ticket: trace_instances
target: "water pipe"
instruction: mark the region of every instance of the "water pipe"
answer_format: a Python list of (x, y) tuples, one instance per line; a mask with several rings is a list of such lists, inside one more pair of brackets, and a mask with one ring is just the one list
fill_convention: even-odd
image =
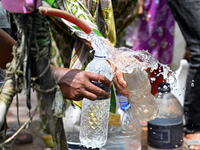
[(81, 29), (87, 34), (88, 34), (92, 32), (92, 28), (90, 28), (90, 26), (83, 21), (77, 17), (69, 13), (68, 13), (65, 11), (59, 9), (44, 7), (45, 6), (40, 6), (39, 8), (39, 12), (43, 15), (55, 16), (61, 18), (68, 20), (70, 22), (75, 24), (76, 25)]

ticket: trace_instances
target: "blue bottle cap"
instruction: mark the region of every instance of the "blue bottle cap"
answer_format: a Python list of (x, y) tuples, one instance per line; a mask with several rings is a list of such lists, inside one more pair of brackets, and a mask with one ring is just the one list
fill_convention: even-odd
[(128, 104), (122, 105), (120, 105), (120, 108), (124, 110), (125, 110), (129, 109), (131, 105), (130, 104), (129, 102)]

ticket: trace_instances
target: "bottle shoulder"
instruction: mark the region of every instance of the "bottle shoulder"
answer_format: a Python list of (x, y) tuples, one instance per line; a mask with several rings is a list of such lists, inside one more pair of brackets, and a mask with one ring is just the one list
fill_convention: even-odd
[(112, 80), (113, 75), (112, 70), (112, 68), (108, 62), (107, 62), (105, 58), (100, 58), (94, 57), (94, 58), (87, 66), (85, 70), (86, 71), (94, 73), (103, 75), (107, 77), (108, 79)]
[(172, 93), (168, 92), (164, 93), (157, 93), (155, 96), (156, 99), (159, 104), (163, 104), (161, 103), (166, 104), (167, 103), (169, 105), (176, 105), (182, 107), (179, 101)]
[(183, 115), (183, 108), (180, 103), (178, 99), (172, 94), (169, 92), (167, 93), (157, 93), (155, 96), (156, 99), (158, 104), (159, 110), (159, 114), (158, 112), (157, 118), (175, 118), (182, 117)]

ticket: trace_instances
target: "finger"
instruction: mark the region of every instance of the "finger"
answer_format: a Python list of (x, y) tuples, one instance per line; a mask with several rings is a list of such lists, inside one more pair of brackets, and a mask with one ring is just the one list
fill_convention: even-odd
[(89, 72), (87, 73), (89, 73), (88, 76), (90, 81), (94, 81), (103, 83), (104, 84), (109, 87), (111, 87), (112, 83), (109, 79), (102, 75), (97, 74)]
[(102, 83), (95, 83), (97, 84), (95, 85), (93, 83), (89, 83), (87, 87), (86, 86), (86, 90), (94, 94), (104, 98), (109, 98), (111, 96), (110, 92), (107, 91), (109, 90), (105, 91), (99, 87), (97, 86), (96, 85), (100, 84), (99, 85)]
[(125, 88), (127, 87), (127, 83), (124, 78), (123, 73), (121, 71), (117, 70), (115, 74), (115, 78), (116, 77), (119, 84)]
[(129, 97), (129, 91), (124, 87), (120, 85), (122, 84), (119, 84), (119, 82), (115, 76), (113, 79), (113, 82), (116, 90), (118, 91), (116, 92), (124, 96)]
[(85, 99), (86, 98), (93, 101), (97, 99), (97, 95), (94, 94), (88, 91), (86, 91), (84, 97), (85, 95)]

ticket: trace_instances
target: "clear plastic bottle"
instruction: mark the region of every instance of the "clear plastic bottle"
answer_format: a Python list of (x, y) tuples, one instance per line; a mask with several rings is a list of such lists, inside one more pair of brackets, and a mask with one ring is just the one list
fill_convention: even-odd
[(159, 112), (157, 118), (153, 120), (148, 122), (148, 150), (182, 150), (183, 140), (183, 111), (182, 107), (180, 103), (174, 95), (170, 93), (171, 89), (170, 88), (170, 84), (164, 82), (159, 84), (158, 92), (155, 96), (159, 103)]
[[(102, 98), (103, 97), (98, 97), (96, 101), (92, 101), (86, 98), (83, 99), (82, 106), (80, 130), (79, 140), (80, 139), (82, 145), (86, 146), (87, 148), (91, 147), (92, 148), (101, 148), (106, 143), (107, 139), (108, 122), (109, 116), (110, 102), (110, 98), (106, 99)], [(86, 71), (95, 73), (100, 74), (105, 76), (109, 79), (112, 80), (113, 75), (112, 73), (112, 69), (108, 62), (106, 61), (104, 52), (97, 49), (95, 49), (95, 53), (94, 58), (87, 66)], [(108, 92), (110, 92), (110, 88), (99, 82), (96, 82), (92, 81), (95, 85), (103, 89)]]
[(131, 108), (135, 116), (138, 120), (146, 122), (147, 121), (149, 121), (155, 119), (158, 113), (158, 106), (155, 98), (151, 93), (151, 86), (149, 81), (147, 72), (138, 68), (135, 68), (131, 74), (125, 73), (123, 74), (126, 81), (128, 85), (127, 84), (127, 89), (129, 92), (129, 99), (131, 106)]
[(120, 107), (118, 112), (121, 116), (120, 125), (119, 127), (113, 126), (109, 126), (109, 130), (107, 143), (106, 144), (103, 148), (103, 149), (110, 150), (141, 150), (141, 146), (142, 130), (140, 123), (135, 117), (130, 107), (130, 103), (128, 102), (128, 98), (124, 97), (125, 96), (118, 95), (118, 99), (120, 104)]

